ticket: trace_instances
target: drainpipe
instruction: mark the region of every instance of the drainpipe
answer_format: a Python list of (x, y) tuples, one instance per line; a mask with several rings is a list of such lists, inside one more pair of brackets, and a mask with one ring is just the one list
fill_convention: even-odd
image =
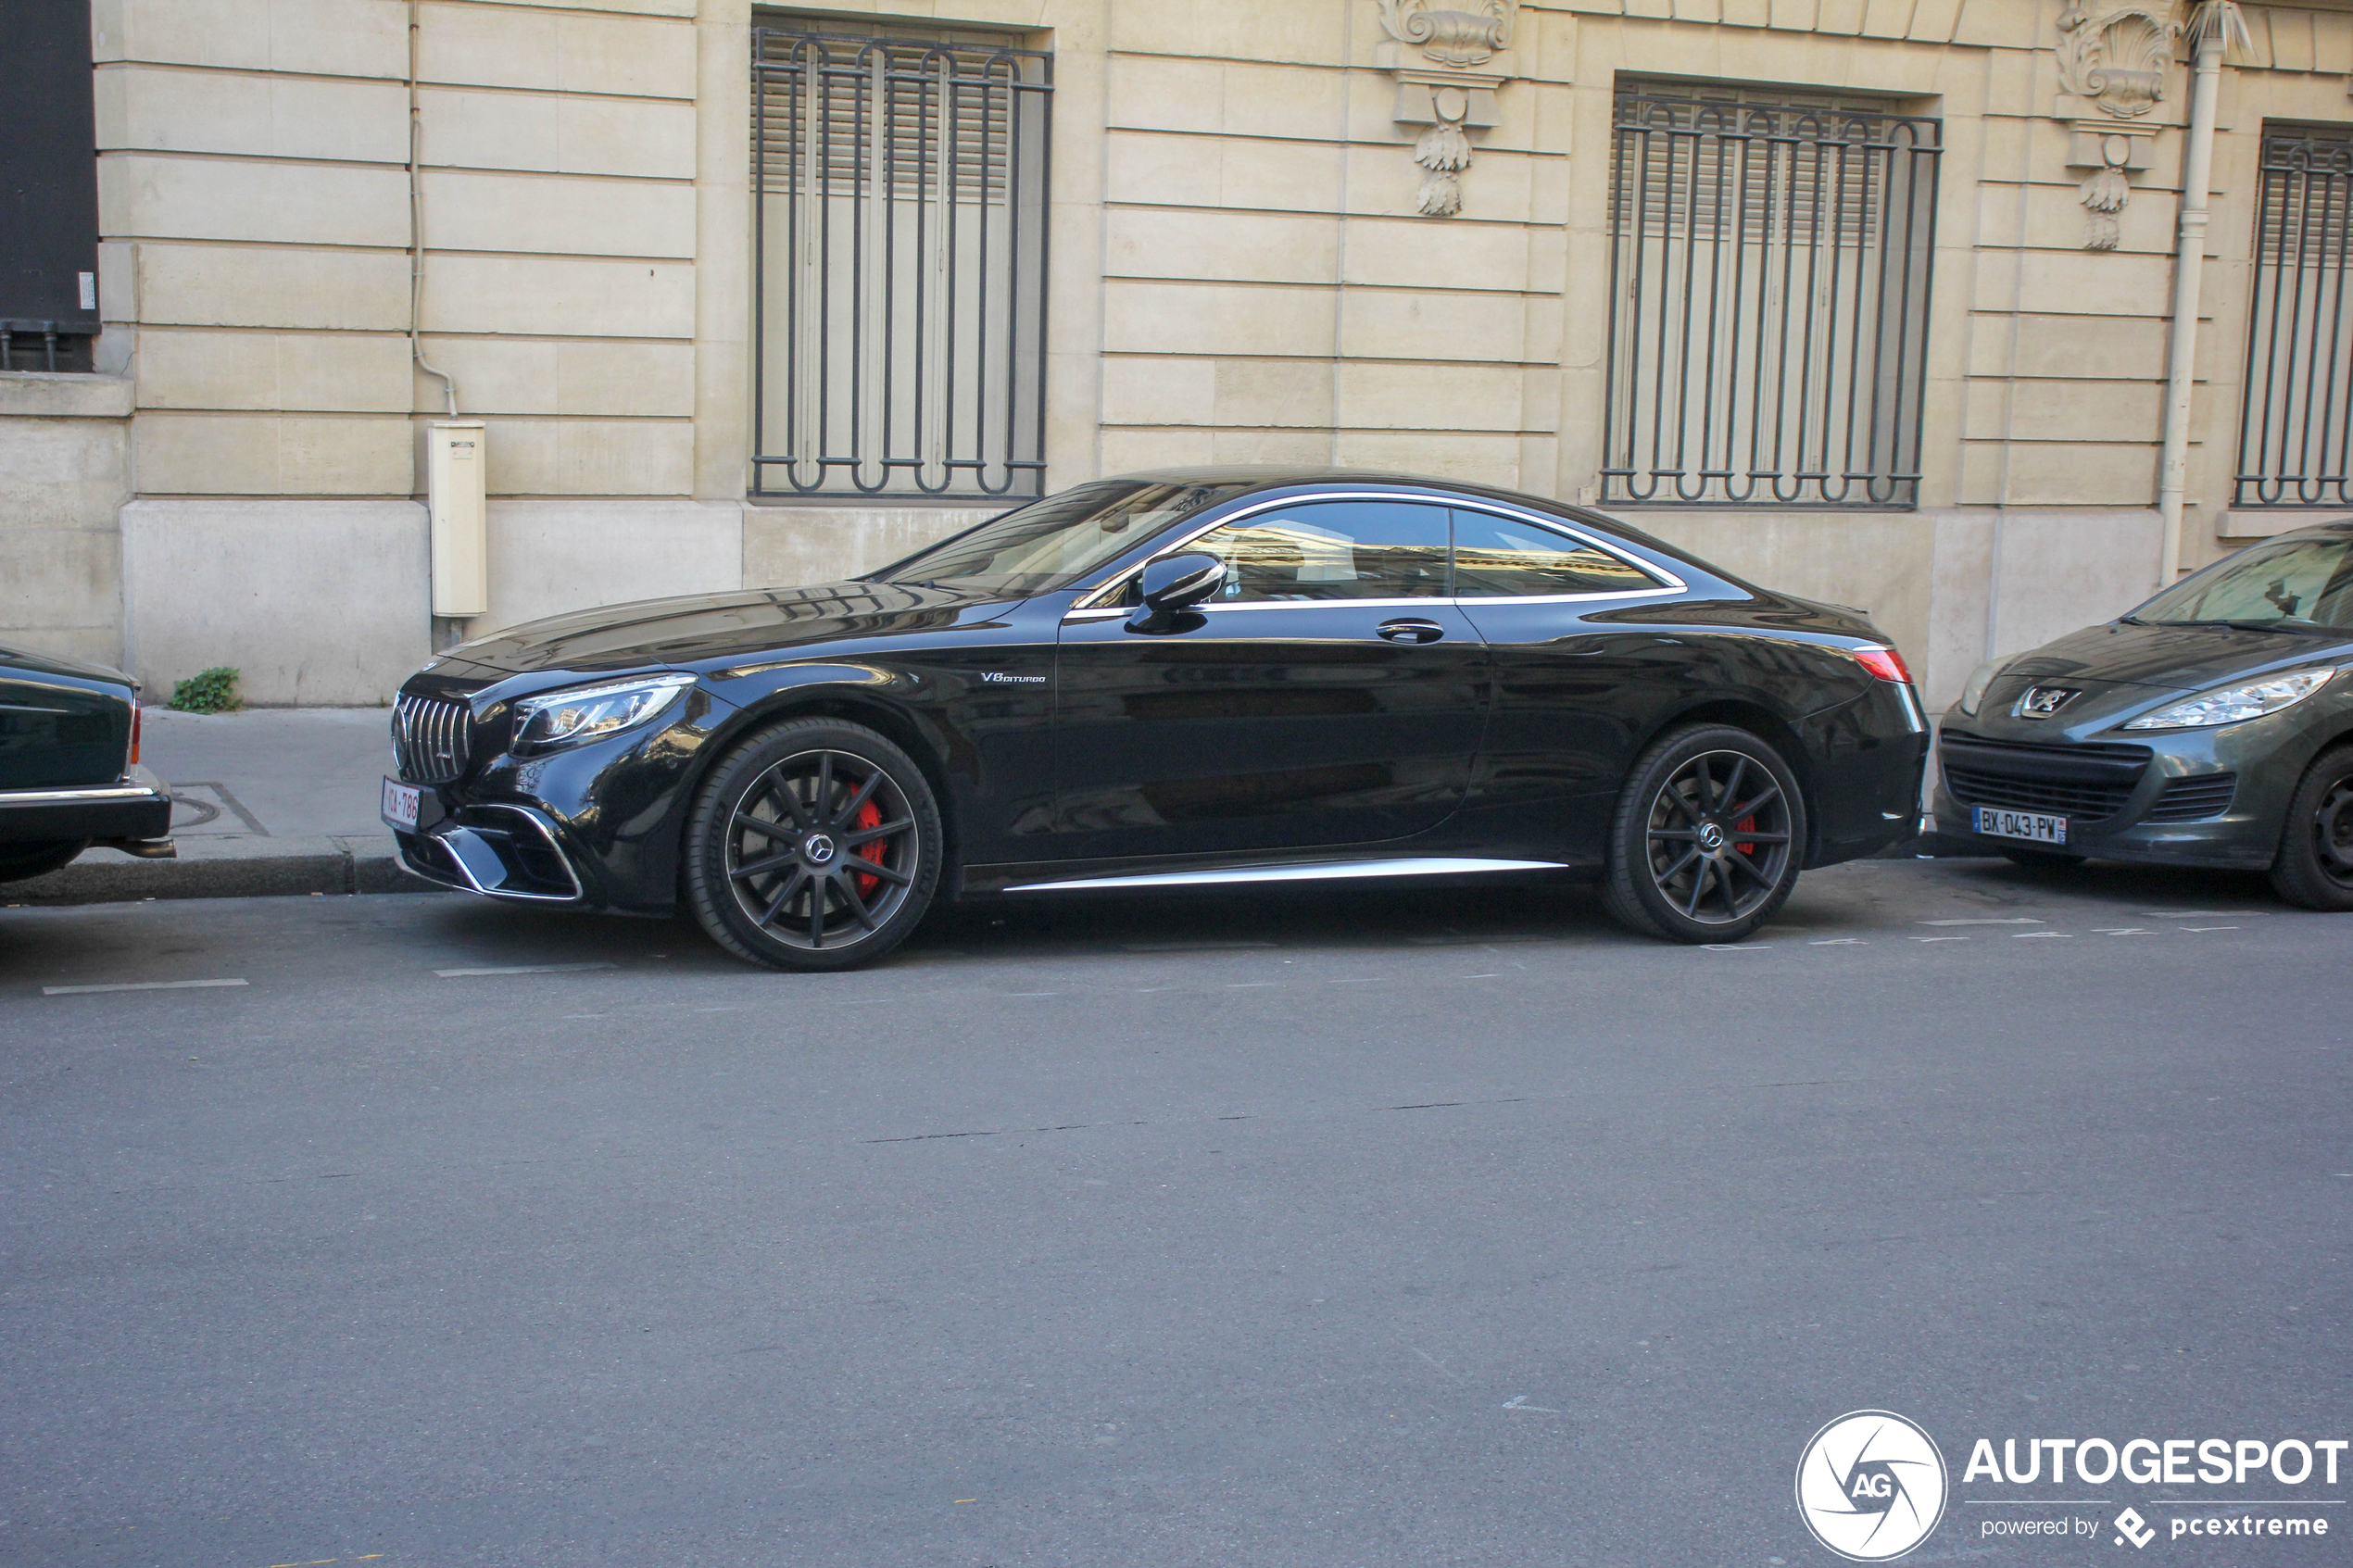
[(2225, 50), (2234, 44), (2246, 48), (2250, 38), (2235, 0), (2204, 0), (2190, 25), (2193, 73), (2180, 205), (2176, 266), (2169, 335), (2169, 373), (2162, 427), (2158, 497), (2162, 538), (2158, 588), (2170, 587), (2179, 575), (2182, 553), (2182, 522), (2186, 486), (2186, 463), (2195, 380), (2195, 364), (2220, 79)]
[(419, 96), (419, 0), (409, 0), (407, 82), (409, 126), (407, 171), (409, 207), (411, 281), (408, 332), (416, 367), (443, 383), (448, 417), (455, 419), (459, 411), (453, 377), (430, 364), (422, 355), (420, 334), (423, 254), (420, 169), (421, 117)]

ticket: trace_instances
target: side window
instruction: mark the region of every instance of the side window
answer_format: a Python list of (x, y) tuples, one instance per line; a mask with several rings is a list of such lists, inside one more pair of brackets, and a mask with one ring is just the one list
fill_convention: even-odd
[(1662, 586), (1659, 581), (1629, 562), (1581, 541), (1533, 525), (1482, 512), (1457, 510), (1454, 514), (1456, 591), (1460, 596), (1524, 596), (1638, 591)]
[(1449, 592), (1447, 509), (1412, 503), (1340, 501), (1308, 503), (1256, 514), (1210, 533), (1189, 547), (1219, 557), (1227, 565), (1225, 583), (1210, 602), (1229, 603), (1441, 597)]

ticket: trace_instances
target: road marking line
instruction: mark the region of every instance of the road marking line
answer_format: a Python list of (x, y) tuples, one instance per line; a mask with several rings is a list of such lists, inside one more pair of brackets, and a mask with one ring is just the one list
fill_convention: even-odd
[(2011, 939), (2065, 939), (2070, 937), (2072, 934), (2069, 934), (2043, 931), (2012, 933)]
[(612, 969), (617, 966), (608, 962), (578, 962), (573, 963), (440, 969), (433, 972), (437, 976), (443, 978), (494, 976), (537, 973), (573, 972)]
[(1952, 918), (1922, 921), (1916, 923), (1935, 927), (2044, 924), (2045, 921), (2035, 917), (2007, 917), (2003, 918)]
[(247, 986), (248, 982), (242, 978), (223, 978), (166, 982), (125, 983), (44, 986), (42, 994), (50, 996), (133, 991)]
[(1256, 988), (1276, 986), (1281, 983), (1275, 982), (1263, 982), (1259, 983), (1232, 983), (1227, 985), (1223, 988)]
[(1525, 1403), (1529, 1397), (1523, 1394), (1504, 1402), (1502, 1408), (1507, 1410), (1515, 1410), (1544, 1413), (1562, 1413), (1558, 1411), (1548, 1407), (1538, 1407)]
[(2134, 911), (2145, 917), (2177, 919), (2228, 917), (2241, 917), (2262, 914), (2267, 911), (2256, 910), (2151, 910)]
[(1970, 940), (1970, 936), (1963, 935), (1952, 935), (1950, 936), (1915, 936), (1909, 939), (1923, 943), (1935, 942), (1962, 941)]
[(2234, 925), (2222, 926), (2182, 927), (2184, 932), (2208, 932), (2235, 930), (2240, 928)]
[(1702, 944), (1703, 950), (1721, 952), (1739, 952), (1769, 950), (1770, 944)]

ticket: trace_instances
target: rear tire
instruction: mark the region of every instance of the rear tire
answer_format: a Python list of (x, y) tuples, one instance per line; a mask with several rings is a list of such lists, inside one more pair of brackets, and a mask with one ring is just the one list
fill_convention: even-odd
[(1613, 819), (1608, 868), (1601, 885), (1604, 908), (1622, 924), (1638, 933), (1692, 944), (1738, 941), (1774, 916), (1794, 888), (1806, 840), (1806, 807), (1793, 772), (1775, 748), (1749, 732), (1724, 725), (1695, 725), (1669, 732), (1645, 751), (1631, 769)]
[(2308, 909), (2335, 912), (2353, 910), (2353, 747), (2339, 747), (2315, 759), (2292, 797), (2285, 816), (2280, 847), (2270, 874), (2274, 890), (2287, 902)]
[(2083, 864), (2084, 857), (2058, 852), (2023, 848), (2004, 847), (1999, 851), (2001, 855), (2021, 868), (2040, 872), (2057, 872), (2070, 871)]
[(701, 927), (721, 947), (748, 961), (785, 971), (837, 971), (873, 962), (897, 947), (911, 935), (933, 899), (942, 858), (942, 827), (934, 795), (922, 770), (890, 740), (861, 725), (827, 718), (783, 721), (753, 735), (716, 765), (698, 795), (686, 826), (683, 860), (686, 897)]
[(0, 883), (26, 880), (60, 869), (72, 861), (89, 845), (87, 840), (0, 845)]

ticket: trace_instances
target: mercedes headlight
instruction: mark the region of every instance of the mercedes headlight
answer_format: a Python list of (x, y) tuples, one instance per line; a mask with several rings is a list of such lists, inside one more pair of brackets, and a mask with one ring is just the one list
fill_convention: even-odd
[(2132, 721), (2120, 727), (2125, 730), (2158, 730), (2220, 726), (2268, 715), (2298, 703), (2324, 686), (2337, 671), (2333, 669), (2299, 671), (2203, 694)]
[(666, 674), (541, 694), (517, 700), (513, 749), (519, 753), (543, 751), (611, 735), (641, 723), (664, 709), (680, 691), (693, 684), (696, 677), (686, 672)]
[(1958, 701), (1959, 711), (1967, 716), (1975, 717), (1988, 687), (2003, 667), (2002, 660), (1988, 660), (1976, 667), (1968, 678)]

